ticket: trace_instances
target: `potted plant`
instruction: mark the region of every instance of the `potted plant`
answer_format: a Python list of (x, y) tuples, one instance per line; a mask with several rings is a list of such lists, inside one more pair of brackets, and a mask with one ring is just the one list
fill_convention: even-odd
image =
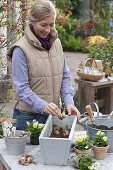
[(79, 168), (81, 170), (98, 170), (99, 168), (99, 163), (95, 161), (93, 161), (92, 157), (89, 155), (81, 155), (83, 156), (79, 156), (73, 157), (73, 165), (75, 168)]
[(74, 148), (75, 146), (75, 151), (76, 155), (85, 155), (90, 153), (93, 145), (92, 146), (92, 142), (87, 134), (83, 133), (85, 134), (79, 135), (77, 136), (75, 142), (75, 144)]
[(104, 132), (100, 131), (98, 131), (95, 136), (93, 140), (93, 145), (94, 157), (99, 160), (105, 159), (108, 148), (109, 150), (108, 139)]
[(44, 126), (44, 124), (37, 123), (39, 122), (34, 119), (33, 121), (29, 122), (27, 122), (27, 130), (30, 136), (30, 143), (33, 145), (39, 145), (39, 136)]
[(25, 147), (27, 139), (27, 133), (25, 133), (21, 131), (16, 131), (15, 120), (15, 119), (4, 117), (2, 118), (0, 118), (0, 122), (2, 123), (3, 134), (5, 141), (7, 153), (10, 155), (15, 155), (15, 156), (23, 154), (25, 150)]

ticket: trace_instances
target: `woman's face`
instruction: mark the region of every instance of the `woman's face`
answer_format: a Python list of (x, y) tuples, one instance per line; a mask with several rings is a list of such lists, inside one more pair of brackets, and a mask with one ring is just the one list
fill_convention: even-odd
[(47, 17), (44, 19), (38, 22), (34, 21), (31, 22), (33, 26), (35, 33), (42, 38), (46, 38), (50, 33), (50, 32), (54, 30), (55, 24), (55, 18), (56, 20), (55, 16), (50, 16), (48, 17)]

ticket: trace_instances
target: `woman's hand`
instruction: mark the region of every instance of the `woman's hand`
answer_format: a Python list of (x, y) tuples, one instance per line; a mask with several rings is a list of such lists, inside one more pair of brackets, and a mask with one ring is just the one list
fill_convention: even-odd
[(52, 103), (49, 103), (45, 109), (44, 108), (44, 112), (54, 116), (61, 117), (62, 117), (61, 111), (56, 104)]
[(81, 115), (80, 114), (80, 113), (77, 108), (73, 105), (72, 104), (68, 104), (66, 110), (67, 108), (68, 115), (77, 115), (77, 119), (79, 120)]

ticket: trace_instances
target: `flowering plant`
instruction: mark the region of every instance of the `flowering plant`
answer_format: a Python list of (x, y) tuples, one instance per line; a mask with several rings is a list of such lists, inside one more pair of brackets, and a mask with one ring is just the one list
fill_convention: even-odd
[(92, 142), (89, 137), (88, 135), (84, 134), (82, 135), (78, 135), (75, 142), (75, 148), (77, 149), (84, 150), (88, 150), (88, 149), (92, 148)]
[(108, 145), (108, 139), (104, 132), (100, 131), (98, 131), (95, 136), (93, 140), (93, 145), (99, 147), (104, 147)]
[(95, 161), (93, 161), (91, 156), (87, 155), (83, 155), (85, 156), (81, 156), (79, 160), (79, 164), (80, 170), (98, 170), (99, 166), (99, 163)]
[(109, 62), (111, 68), (113, 64), (113, 42), (112, 38), (109, 38), (107, 39), (98, 35), (99, 36), (93, 36), (88, 38), (88, 43), (89, 47), (88, 45), (89, 57), (92, 58), (93, 58), (97, 60), (102, 60), (103, 64), (103, 65), (105, 68), (108, 62)]
[(27, 122), (27, 131), (29, 132), (30, 136), (35, 136), (40, 135), (41, 132), (44, 126), (44, 124), (37, 123), (39, 122), (34, 119), (33, 121), (29, 122)]
[(15, 137), (16, 128), (15, 119), (13, 119), (9, 117), (10, 118), (6, 117), (1, 117), (0, 120), (1, 125), (2, 129), (1, 132), (4, 137), (8, 136), (9, 137)]
[(92, 157), (89, 155), (81, 155), (83, 156), (78, 156), (73, 158), (73, 166), (76, 168), (80, 168), (80, 170), (98, 170), (99, 168), (99, 163), (95, 161), (93, 161)]

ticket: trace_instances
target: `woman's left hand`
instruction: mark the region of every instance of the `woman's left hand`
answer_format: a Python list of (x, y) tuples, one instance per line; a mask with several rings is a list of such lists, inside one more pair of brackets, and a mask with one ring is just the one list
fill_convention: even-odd
[(79, 120), (81, 115), (77, 108), (73, 105), (72, 104), (68, 104), (66, 108), (68, 113), (68, 115), (77, 115), (77, 119)]

